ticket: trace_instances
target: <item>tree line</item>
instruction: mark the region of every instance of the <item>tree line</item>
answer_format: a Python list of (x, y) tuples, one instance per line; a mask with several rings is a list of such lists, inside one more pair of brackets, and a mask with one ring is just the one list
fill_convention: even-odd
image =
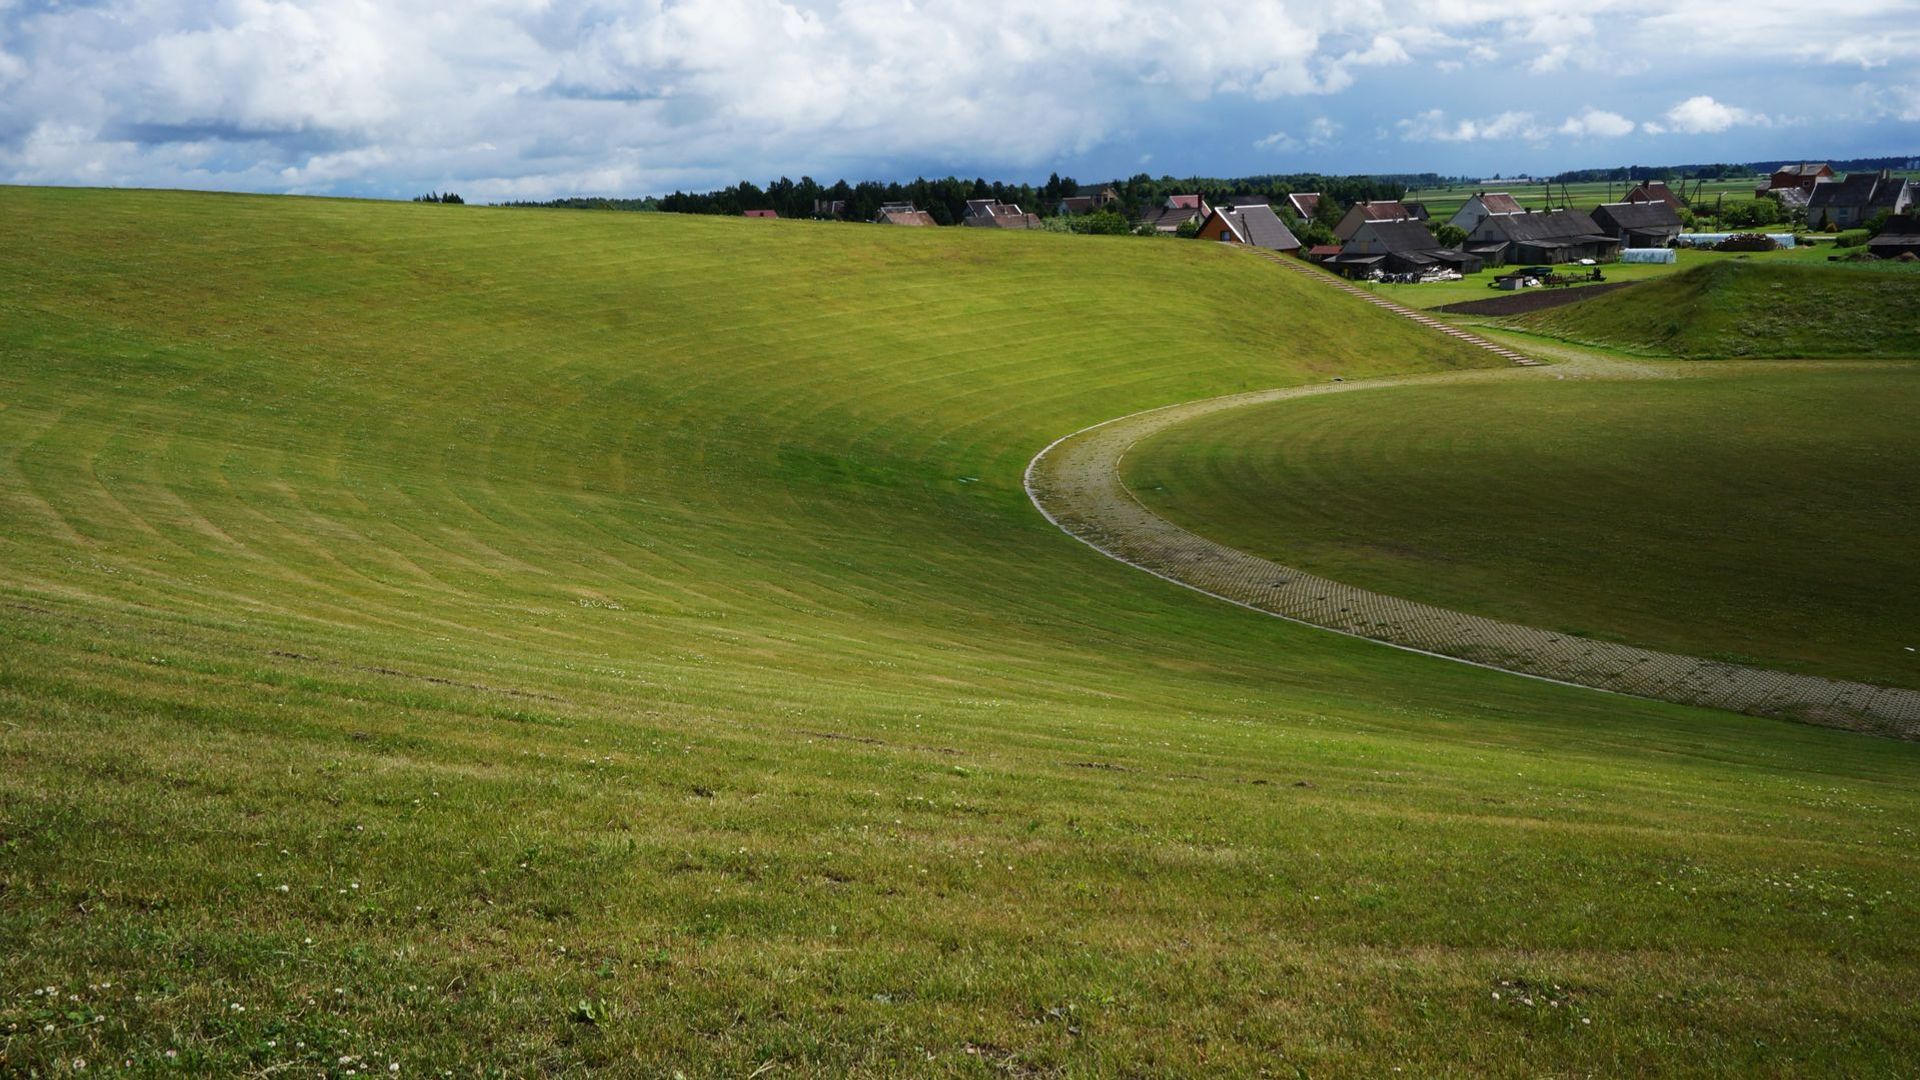
[(1320, 192), (1325, 202), (1343, 207), (1361, 199), (1399, 199), (1409, 188), (1432, 187), (1460, 180), (1430, 173), (1347, 176), (1315, 174), (1276, 174), (1236, 178), (1151, 176), (1144, 173), (1105, 184), (1087, 185), (1055, 173), (1040, 185), (953, 177), (896, 182), (840, 180), (826, 186), (805, 175), (797, 182), (784, 176), (763, 186), (745, 180), (726, 188), (700, 193), (677, 191), (667, 196), (639, 198), (572, 197), (536, 202), (512, 202), (511, 206), (655, 211), (736, 216), (750, 210), (772, 210), (783, 217), (812, 217), (817, 202), (844, 202), (840, 216), (853, 220), (871, 220), (885, 203), (908, 203), (928, 212), (939, 225), (957, 224), (964, 218), (967, 201), (981, 199), (1015, 204), (1046, 219), (1054, 216), (1062, 199), (1111, 186), (1118, 197), (1115, 216), (1133, 220), (1174, 194), (1200, 194), (1211, 204), (1222, 204), (1236, 196), (1261, 196), (1280, 207), (1289, 193)]

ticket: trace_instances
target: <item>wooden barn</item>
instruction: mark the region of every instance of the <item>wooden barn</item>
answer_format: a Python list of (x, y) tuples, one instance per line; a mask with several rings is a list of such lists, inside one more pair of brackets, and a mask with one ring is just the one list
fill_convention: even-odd
[(1478, 272), (1485, 264), (1478, 256), (1442, 245), (1422, 222), (1409, 218), (1381, 221), (1364, 221), (1342, 246), (1339, 254), (1324, 263), (1349, 277), (1366, 277), (1376, 270), (1389, 274), (1416, 273), (1438, 269), (1451, 269), (1467, 274)]
[(1623, 248), (1657, 248), (1669, 246), (1681, 232), (1682, 223), (1677, 213), (1663, 202), (1631, 202), (1601, 204), (1590, 215), (1600, 232), (1614, 236)]
[(1480, 256), (1488, 265), (1525, 264), (1558, 264), (1590, 259), (1600, 262), (1618, 259), (1621, 241), (1602, 230), (1589, 214), (1574, 210), (1552, 210), (1517, 214), (1488, 215), (1469, 235), (1464, 245), (1465, 251)]

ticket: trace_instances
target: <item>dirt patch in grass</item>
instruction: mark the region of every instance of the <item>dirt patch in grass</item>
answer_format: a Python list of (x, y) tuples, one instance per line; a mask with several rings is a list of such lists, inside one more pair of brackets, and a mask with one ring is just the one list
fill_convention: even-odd
[(1499, 317), (1524, 314), (1562, 306), (1590, 299), (1631, 286), (1636, 282), (1618, 282), (1561, 289), (1544, 289), (1511, 293), (1483, 300), (1462, 302), (1445, 305), (1435, 309), (1445, 313)]

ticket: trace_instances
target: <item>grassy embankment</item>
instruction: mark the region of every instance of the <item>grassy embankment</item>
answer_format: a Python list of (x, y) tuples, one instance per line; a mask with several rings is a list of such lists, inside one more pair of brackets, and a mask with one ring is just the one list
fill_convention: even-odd
[(1241, 254), (1174, 242), (169, 194), (0, 189), (0, 993), (0, 1073), (116, 1067), (187, 1073), (547, 1073), (594, 1067), (706, 1075), (1036, 1071), (1173, 1073), (1894, 1073), (1917, 1056), (1919, 747), (1538, 684), (1338, 638), (1217, 604), (1100, 558), (1042, 522), (1019, 487), (1027, 458), (1059, 433), (1141, 407), (1252, 387), (1489, 360)]
[(1644, 355), (1705, 359), (1743, 357), (1891, 358), (1920, 356), (1920, 265), (1887, 262), (1847, 265), (1788, 265), (1757, 260), (1715, 262), (1649, 284), (1505, 321), (1512, 329)]
[[(1764, 253), (1742, 253), (1681, 249), (1674, 264), (1645, 264), (1607, 263), (1598, 267), (1607, 282), (1646, 282), (1672, 277), (1692, 269), (1730, 263), (1800, 267), (1835, 267), (1829, 257), (1850, 250), (1835, 248), (1828, 237), (1813, 238), (1795, 248)], [(1458, 281), (1415, 284), (1365, 283), (1365, 288), (1403, 304), (1429, 310), (1457, 302), (1485, 300), (1507, 295), (1491, 287), (1495, 277), (1515, 267), (1491, 267)], [(1876, 264), (1846, 263), (1837, 269), (1873, 272), (1912, 272), (1911, 266), (1889, 263)], [(1576, 274), (1585, 268), (1574, 266), (1564, 268)], [(1586, 285), (1565, 286), (1576, 291)]]
[(1911, 539), (1920, 522), (1920, 365), (1867, 368), (1694, 369), (1701, 377), (1635, 382), (1585, 381), (1373, 391), (1363, 400), (1311, 400), (1229, 412), (1183, 426), (1137, 448), (1126, 460), (1128, 481), (1142, 499), (1172, 519), (1215, 539), (1344, 581), (1465, 611), (1669, 650), (1887, 684), (1920, 687), (1920, 592)]

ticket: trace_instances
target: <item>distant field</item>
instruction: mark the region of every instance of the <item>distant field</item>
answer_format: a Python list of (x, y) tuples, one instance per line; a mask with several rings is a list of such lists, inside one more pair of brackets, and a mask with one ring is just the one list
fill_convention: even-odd
[(1027, 460), (1060, 435), (1129, 411), (1245, 389), (1482, 364), (1494, 359), (1242, 253), (1175, 241), (189, 194), (0, 188), (0, 1067), (8, 1077), (128, 1068), (135, 1075), (709, 1075), (1898, 1075), (1920, 1056), (1919, 746), (1546, 685), (1340, 638), (1219, 604), (1100, 557), (1046, 523), (1020, 486)]
[(1819, 370), (1747, 368), (1655, 382), (1572, 381), (1524, 385), (1371, 391), (1365, 400), (1329, 398), (1239, 410), (1192, 423), (1139, 446), (1127, 457), (1127, 482), (1149, 506), (1207, 536), (1335, 579), (1460, 610), (1672, 651), (1893, 685), (1919, 687), (1920, 612), (1920, 568), (1910, 556), (1920, 515), (1920, 364)]
[[(1564, 205), (1561, 185), (1519, 185), (1490, 182), (1483, 185), (1478, 184), (1416, 190), (1408, 193), (1404, 198), (1425, 203), (1434, 217), (1443, 221), (1454, 214), (1471, 196), (1480, 191), (1507, 192), (1523, 206), (1541, 208)], [(1696, 196), (1693, 182), (1686, 184), (1687, 198), (1709, 204), (1722, 197), (1728, 202), (1752, 199), (1756, 188), (1766, 184), (1765, 176), (1730, 180), (1709, 180), (1702, 183)], [(1638, 182), (1565, 184), (1565, 195), (1575, 208), (1587, 209), (1604, 202), (1621, 200)], [(1920, 179), (1920, 173), (1907, 173), (1908, 179)], [(1673, 187), (1677, 193), (1681, 186), (1675, 181)]]
[(1885, 262), (1861, 264), (1771, 262), (1770, 258), (1709, 262), (1661, 280), (1575, 304), (1511, 318), (1506, 324), (1514, 329), (1641, 354), (1698, 358), (1755, 357), (1920, 357), (1920, 265)]

